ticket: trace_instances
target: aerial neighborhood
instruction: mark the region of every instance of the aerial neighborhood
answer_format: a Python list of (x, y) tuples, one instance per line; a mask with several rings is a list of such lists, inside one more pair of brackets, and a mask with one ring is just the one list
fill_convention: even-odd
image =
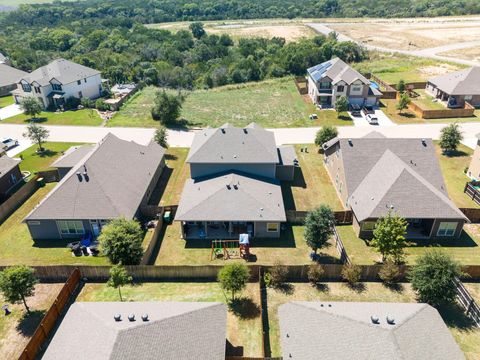
[(480, 36), (480, 6), (473, 1), (450, 0), (456, 12), (439, 3), (434, 12), (393, 1), (374, 8), (367, 0), (317, 2), (280, 0), (273, 6), (255, 0), (198, 2), (98, 0), (0, 2), (0, 338), (0, 359), (91, 360), (116, 359), (214, 360), (285, 359), (395, 359), (480, 360), (480, 67), (477, 44), (470, 36)]

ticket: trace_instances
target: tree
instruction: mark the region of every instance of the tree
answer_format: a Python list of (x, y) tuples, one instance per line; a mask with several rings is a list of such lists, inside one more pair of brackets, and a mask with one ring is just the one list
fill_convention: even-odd
[(36, 115), (40, 114), (42, 112), (43, 108), (41, 104), (36, 98), (32, 97), (25, 97), (20, 103), (20, 107), (24, 112), (27, 115), (31, 116), (33, 121), (34, 120), (36, 119)]
[(156, 143), (164, 148), (168, 148), (168, 144), (167, 139), (168, 135), (166, 130), (163, 126), (158, 128), (157, 128), (154, 135), (154, 140)]
[(205, 35), (206, 33), (203, 26), (203, 23), (199, 22), (194, 22), (189, 25), (189, 29), (191, 30), (192, 34), (195, 38), (199, 39)]
[(342, 267), (342, 273), (341, 271), (342, 278), (346, 281), (347, 281), (350, 286), (353, 286), (360, 281), (361, 275), (361, 267), (355, 264), (347, 264)]
[(265, 282), (267, 286), (275, 287), (279, 287), (281, 285), (286, 282), (288, 274), (288, 268), (280, 262), (276, 262), (265, 275)]
[(440, 146), (443, 152), (447, 154), (456, 151), (458, 146), (463, 139), (463, 136), (460, 130), (458, 123), (455, 122), (441, 129)]
[(387, 260), (382, 266), (378, 274), (379, 278), (388, 286), (392, 286), (393, 284), (397, 282), (400, 276), (400, 270), (398, 266), (393, 261), (389, 260)]
[(184, 99), (183, 95), (179, 93), (179, 95), (169, 94), (165, 91), (159, 91), (156, 95), (153, 108), (151, 109), (151, 113), (154, 120), (159, 120), (162, 124), (166, 125), (174, 123), (179, 117)]
[(321, 279), (324, 274), (324, 270), (321, 264), (317, 263), (312, 263), (314, 264), (309, 265), (308, 274), (307, 272), (308, 280), (310, 281), (312, 285), (316, 285)]
[(325, 125), (318, 130), (316, 134), (315, 141), (315, 143), (320, 149), (324, 143), (338, 136), (338, 131), (336, 127), (329, 125)]
[(389, 211), (385, 216), (378, 219), (373, 230), (373, 238), (370, 244), (378, 250), (382, 255), (382, 261), (384, 261), (391, 257), (392, 257), (394, 261), (398, 263), (402, 260), (404, 253), (404, 248), (406, 245), (406, 241), (405, 237), (407, 230), (407, 221), (403, 218)]
[(411, 101), (410, 98), (407, 93), (402, 93), (400, 97), (399, 101), (396, 107), (400, 114), (401, 114), (404, 109), (407, 109)]
[(329, 206), (325, 205), (320, 205), (319, 207), (309, 212), (305, 220), (305, 225), (304, 236), (308, 246), (316, 253), (319, 248), (323, 247), (333, 234), (333, 228), (335, 220), (333, 212)]
[(124, 218), (111, 220), (106, 226), (104, 226), (100, 235), (98, 238), (104, 255), (108, 257), (112, 264), (116, 264), (120, 263), (126, 265), (138, 265), (142, 257), (143, 253), (142, 245), (143, 239), (143, 232), (138, 222), (134, 220), (128, 220)]
[(115, 264), (117, 265), (112, 266), (109, 272), (110, 276), (110, 277), (107, 283), (107, 286), (112, 287), (118, 289), (120, 300), (121, 301), (123, 301), (121, 291), (121, 286), (124, 286), (132, 282), (132, 277), (128, 275), (128, 274), (125, 268), (120, 264)]
[(28, 314), (30, 314), (30, 310), (26, 302), (26, 297), (32, 296), (34, 295), (35, 285), (37, 281), (34, 274), (34, 269), (23, 265), (9, 267), (0, 273), (0, 290), (7, 301), (13, 304), (22, 301)]
[(337, 116), (339, 119), (341, 112), (344, 112), (348, 110), (349, 103), (347, 97), (345, 96), (340, 96), (335, 102), (335, 108), (337, 112)]
[(231, 292), (231, 301), (235, 300), (235, 294), (241, 291), (245, 288), (247, 283), (249, 279), (249, 271), (248, 267), (244, 264), (238, 263), (233, 263), (224, 266), (218, 273), (218, 280), (223, 290)]
[(42, 146), (43, 143), (48, 139), (49, 135), (49, 130), (42, 126), (38, 125), (34, 123), (32, 123), (27, 126), (27, 130), (24, 134), (23, 132), (23, 137), (30, 139), (30, 140), (38, 145), (39, 152), (42, 152), (44, 150)]
[(401, 93), (405, 92), (406, 87), (405, 82), (403, 79), (400, 79), (396, 87), (396, 90)]
[(425, 302), (435, 306), (454, 303), (456, 298), (456, 286), (453, 280), (462, 275), (459, 264), (455, 261), (446, 253), (438, 251), (429, 251), (419, 257), (416, 263), (410, 271), (408, 276), (413, 288), (417, 293), (421, 302)]

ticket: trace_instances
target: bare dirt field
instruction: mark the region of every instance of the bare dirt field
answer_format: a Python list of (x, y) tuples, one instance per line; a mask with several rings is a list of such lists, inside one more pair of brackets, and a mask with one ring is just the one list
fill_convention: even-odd
[(439, 55), (453, 57), (460, 58), (460, 59), (476, 61), (480, 62), (480, 47), (476, 46), (478, 47), (475, 47), (460, 49), (450, 51), (439, 53), (437, 54)]

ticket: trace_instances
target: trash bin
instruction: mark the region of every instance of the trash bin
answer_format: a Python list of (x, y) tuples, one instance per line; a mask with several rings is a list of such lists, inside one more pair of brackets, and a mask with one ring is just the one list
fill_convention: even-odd
[(163, 216), (164, 222), (168, 224), (170, 223), (171, 219), (171, 213), (170, 211), (166, 211)]
[(43, 177), (41, 177), (36, 180), (38, 188), (39, 187), (44, 187), (45, 185), (45, 181)]

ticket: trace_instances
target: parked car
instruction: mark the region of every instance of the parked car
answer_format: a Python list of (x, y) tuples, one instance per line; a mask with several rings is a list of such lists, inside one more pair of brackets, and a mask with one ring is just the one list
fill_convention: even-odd
[(355, 117), (360, 117), (361, 115), (361, 109), (360, 105), (354, 104), (352, 105), (351, 106), (351, 115)]
[(369, 114), (367, 114), (366, 117), (366, 119), (370, 125), (378, 125), (378, 119), (375, 115)]
[(365, 116), (368, 114), (374, 114), (375, 112), (374, 108), (372, 107), (374, 106), (369, 105), (365, 105), (364, 107), (363, 105), (362, 111)]
[(4, 138), (2, 141), (1, 146), (3, 150), (7, 151), (14, 147), (19, 145), (19, 144), (18, 140), (16, 140), (9, 138)]

